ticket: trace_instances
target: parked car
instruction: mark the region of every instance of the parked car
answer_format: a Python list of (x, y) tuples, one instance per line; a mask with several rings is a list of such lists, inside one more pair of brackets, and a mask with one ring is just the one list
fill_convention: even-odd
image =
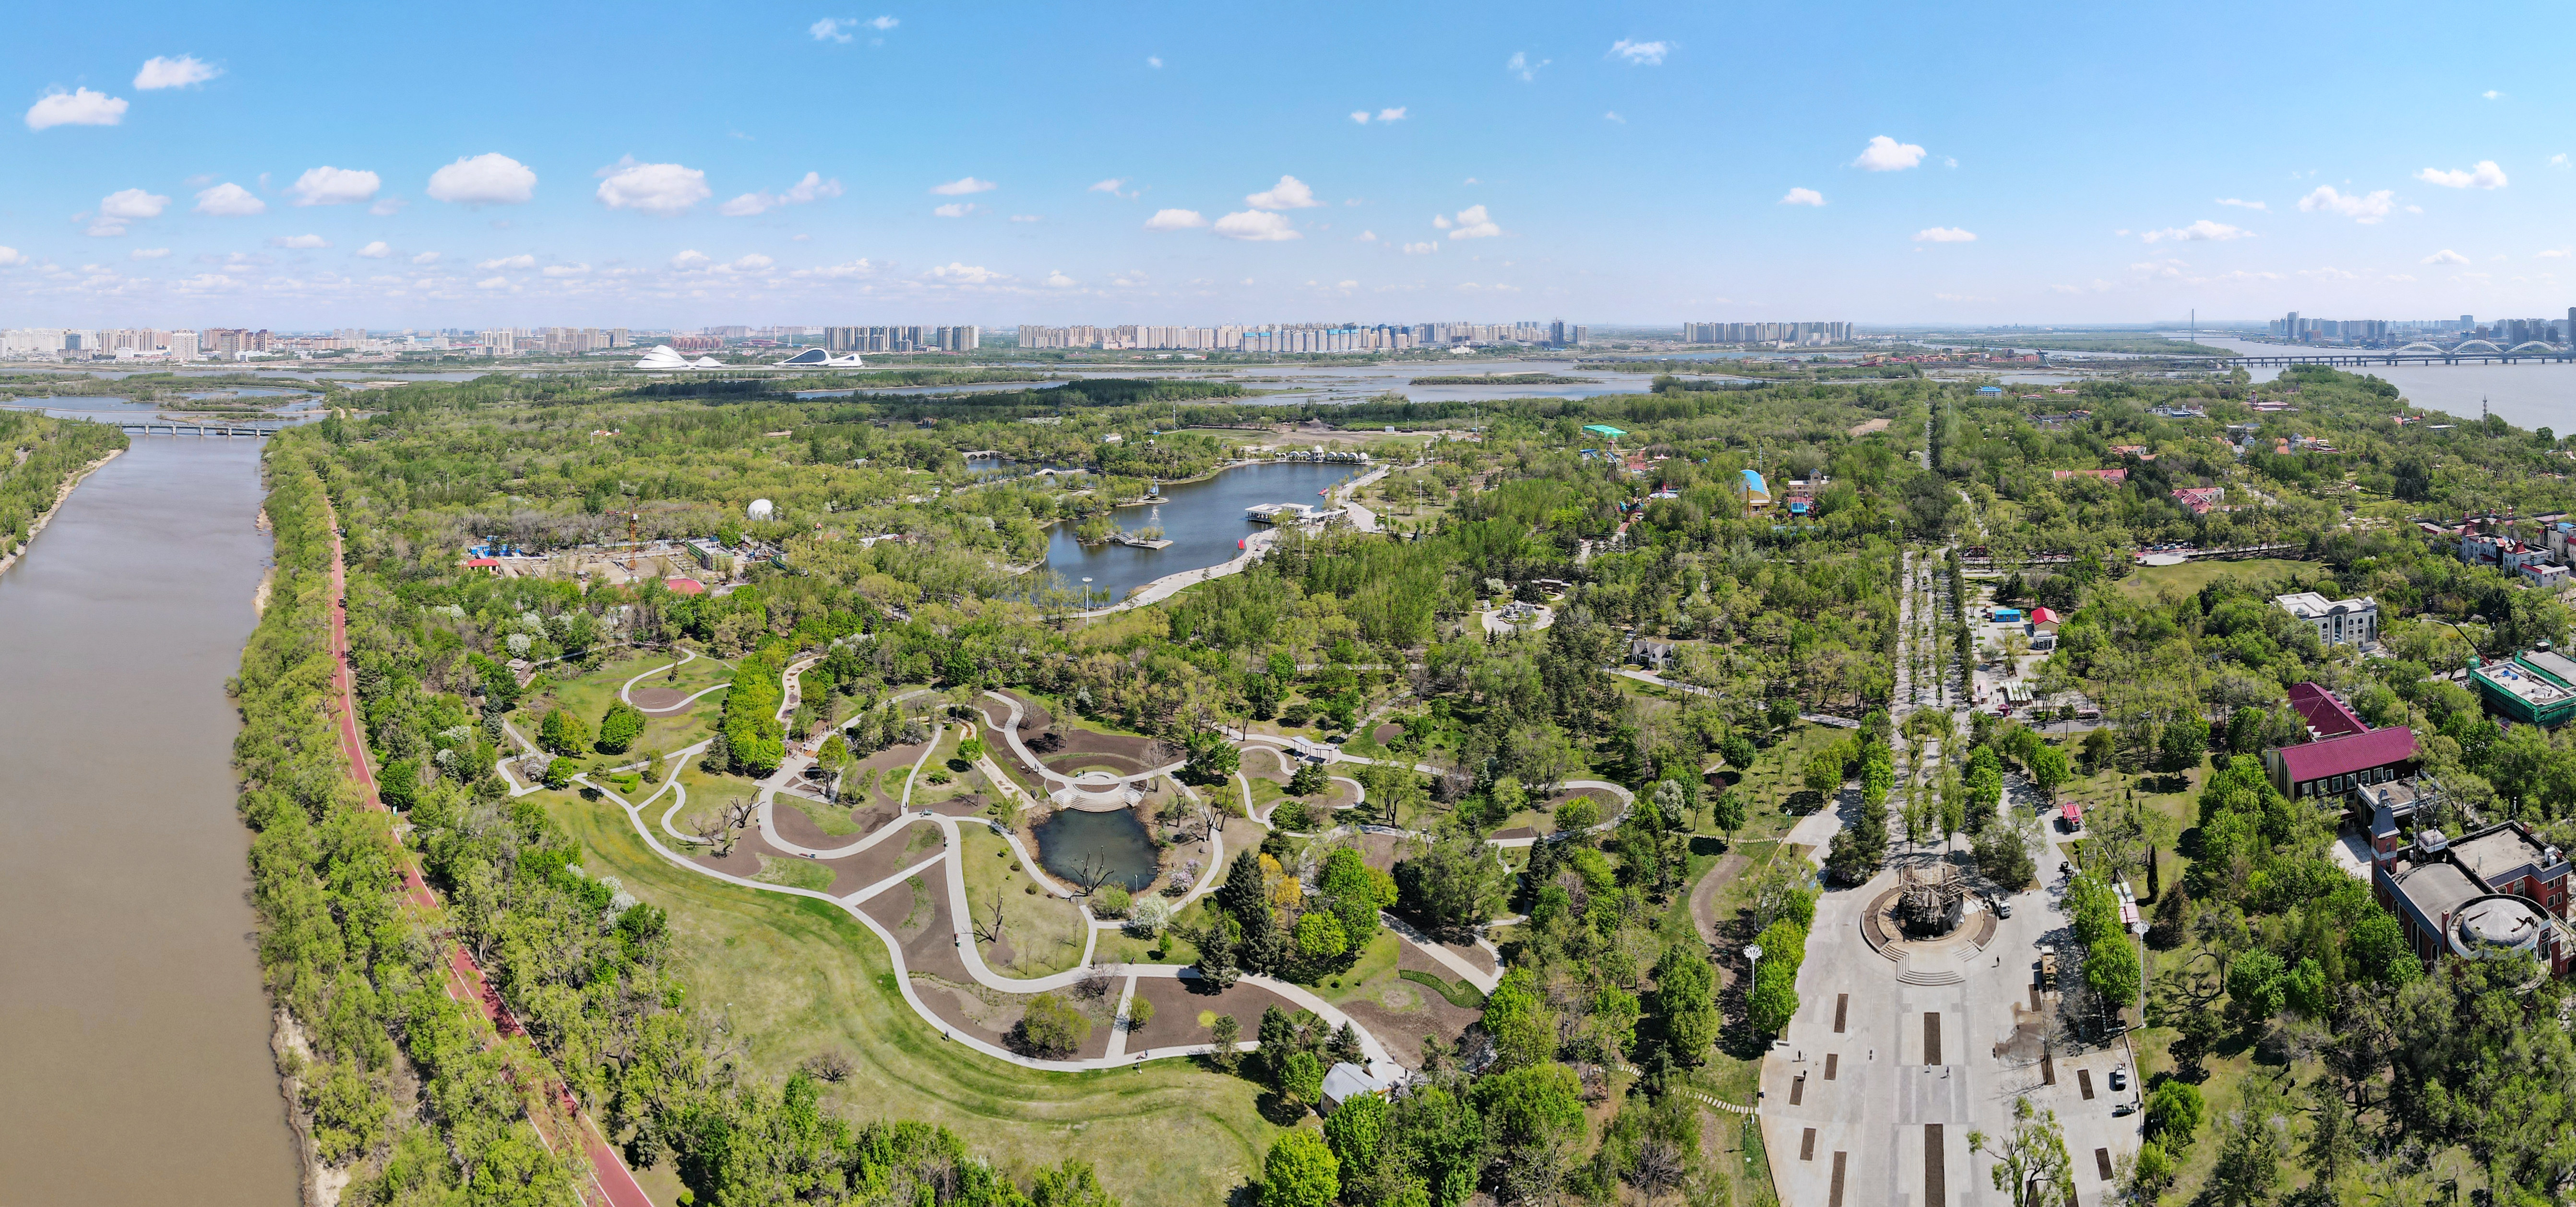
[(2109, 1083), (2110, 1089), (2116, 1092), (2123, 1091), (2127, 1088), (2128, 1077), (2124, 1066), (2114, 1067), (2109, 1076)]

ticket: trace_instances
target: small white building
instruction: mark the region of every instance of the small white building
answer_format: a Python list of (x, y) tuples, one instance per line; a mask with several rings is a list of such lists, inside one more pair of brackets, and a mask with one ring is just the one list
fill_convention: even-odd
[(2322, 640), (2328, 644), (2366, 645), (2376, 641), (2380, 627), (2376, 602), (2367, 596), (2329, 601), (2319, 593), (2311, 591), (2275, 596), (2275, 604), (2295, 617), (2314, 626)]

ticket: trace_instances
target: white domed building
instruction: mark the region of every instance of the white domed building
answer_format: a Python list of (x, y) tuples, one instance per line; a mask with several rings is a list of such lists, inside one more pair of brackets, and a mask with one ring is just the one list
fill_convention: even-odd
[(774, 518), (775, 508), (772, 501), (765, 498), (753, 500), (746, 509), (747, 518), (753, 521), (767, 521)]

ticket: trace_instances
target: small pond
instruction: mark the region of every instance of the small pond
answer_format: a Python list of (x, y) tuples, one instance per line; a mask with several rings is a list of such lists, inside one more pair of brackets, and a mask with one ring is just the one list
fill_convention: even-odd
[(1131, 809), (1100, 812), (1059, 809), (1046, 821), (1034, 827), (1042, 866), (1068, 882), (1078, 877), (1087, 861), (1095, 857), (1111, 871), (1108, 883), (1120, 884), (1133, 892), (1153, 886), (1159, 873), (1157, 851), (1145, 828)]

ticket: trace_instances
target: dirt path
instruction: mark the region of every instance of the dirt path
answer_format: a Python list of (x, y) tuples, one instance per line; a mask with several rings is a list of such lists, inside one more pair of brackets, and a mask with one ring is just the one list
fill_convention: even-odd
[(1723, 920), (1716, 916), (1716, 902), (1721, 888), (1741, 874), (1747, 862), (1741, 852), (1729, 851), (1693, 887), (1689, 901), (1692, 917), (1703, 940), (1712, 945), (1720, 943)]

